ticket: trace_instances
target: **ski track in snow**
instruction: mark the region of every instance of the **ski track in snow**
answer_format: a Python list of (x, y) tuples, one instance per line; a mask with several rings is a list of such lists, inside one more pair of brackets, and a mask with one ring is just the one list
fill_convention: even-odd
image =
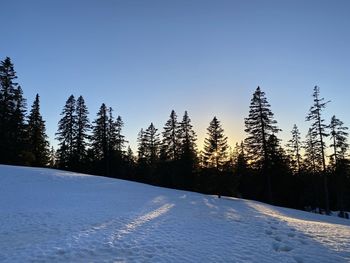
[(342, 219), (318, 215), (290, 209), (272, 206), (257, 202), (232, 198), (223, 198), (161, 188), (125, 181), (46, 169), (13, 167), (0, 165), (0, 262), (240, 262), (290, 262), (294, 263), (323, 262), (350, 262), (350, 221)]

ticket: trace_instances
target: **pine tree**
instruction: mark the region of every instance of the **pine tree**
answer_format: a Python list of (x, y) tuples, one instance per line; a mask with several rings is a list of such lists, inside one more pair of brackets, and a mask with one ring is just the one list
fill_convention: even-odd
[(204, 153), (203, 151), (205, 167), (214, 168), (218, 170), (222, 170), (223, 166), (228, 160), (228, 149), (227, 138), (224, 134), (224, 131), (219, 120), (215, 116), (208, 126), (207, 132), (208, 138), (205, 139), (204, 146)]
[(246, 128), (245, 130), (249, 135), (245, 140), (246, 149), (248, 158), (251, 163), (254, 167), (259, 169), (266, 178), (267, 182), (267, 191), (268, 201), (272, 204), (272, 189), (271, 178), (270, 174), (268, 170), (271, 166), (271, 162), (269, 158), (267, 145), (268, 139), (271, 135), (278, 133), (277, 121), (273, 119), (274, 115), (270, 109), (270, 105), (265, 97), (265, 93), (261, 91), (259, 86), (254, 93), (251, 101), (249, 114), (248, 118), (245, 118), (245, 124)]
[(346, 159), (346, 154), (349, 148), (349, 144), (347, 142), (348, 132), (345, 132), (349, 129), (348, 128), (343, 126), (344, 123), (338, 119), (334, 116), (333, 116), (330, 123), (329, 127), (331, 131), (330, 133), (330, 137), (332, 141), (332, 143), (329, 147), (333, 148), (333, 152), (330, 157), (336, 167), (339, 162), (345, 159)]
[(301, 154), (301, 150), (302, 146), (300, 134), (299, 130), (296, 124), (295, 123), (291, 132), (292, 136), (292, 138), (288, 141), (287, 148), (292, 160), (293, 167), (293, 171), (299, 175), (300, 175), (301, 167), (301, 163), (302, 159)]
[(179, 157), (179, 149), (180, 145), (179, 138), (179, 125), (177, 120), (177, 116), (174, 110), (172, 110), (170, 116), (169, 120), (166, 123), (164, 127), (162, 144), (162, 151), (163, 159), (165, 160), (169, 160), (173, 161), (178, 159)]
[(81, 170), (83, 166), (86, 159), (87, 153), (88, 141), (90, 137), (88, 134), (91, 128), (90, 122), (88, 116), (89, 113), (83, 97), (79, 96), (76, 102), (76, 110), (75, 108), (76, 116), (75, 132), (74, 144), (75, 142), (74, 149), (74, 153), (75, 167), (79, 170)]
[(33, 159), (30, 164), (34, 166), (38, 166), (40, 167), (47, 166), (49, 162), (50, 158), (49, 153), (49, 143), (47, 139), (48, 137), (46, 134), (45, 122), (42, 117), (40, 113), (40, 104), (39, 95), (37, 94), (33, 103), (28, 120), (28, 124), (27, 131), (29, 151), (33, 157)]
[(130, 146), (128, 146), (126, 153), (126, 154), (125, 158), (128, 165), (130, 166), (134, 166), (135, 164), (135, 157), (133, 152)]
[(49, 157), (49, 167), (52, 168), (56, 167), (56, 158), (57, 160), (56, 152), (53, 146), (52, 146), (50, 150)]
[(116, 125), (116, 149), (117, 153), (121, 156), (125, 155), (124, 154), (125, 143), (129, 142), (127, 141), (126, 141), (125, 137), (122, 133), (122, 130), (124, 126), (124, 123), (121, 117), (122, 116), (118, 116), (116, 120), (115, 127)]
[(239, 176), (244, 175), (246, 171), (248, 166), (245, 154), (244, 148), (244, 144), (242, 141), (239, 145), (239, 143), (236, 143), (234, 150), (233, 149), (231, 160), (232, 158), (232, 165), (234, 169), (235, 174)]
[(146, 143), (146, 157), (148, 162), (151, 166), (155, 165), (158, 160), (159, 156), (160, 144), (159, 134), (156, 132), (159, 130), (154, 127), (153, 123), (151, 123), (144, 133), (144, 139)]
[(309, 111), (309, 113), (306, 118), (306, 121), (312, 121), (311, 128), (312, 133), (316, 134), (316, 139), (314, 143), (314, 148), (315, 150), (321, 158), (319, 161), (322, 165), (322, 169), (324, 182), (323, 181), (324, 186), (325, 204), (326, 213), (329, 214), (330, 212), (329, 201), (328, 180), (326, 171), (326, 167), (325, 152), (326, 146), (324, 140), (324, 138), (328, 136), (326, 132), (327, 126), (322, 118), (321, 114), (325, 107), (328, 102), (324, 102), (324, 98), (320, 98), (320, 90), (318, 86), (315, 86), (313, 94), (314, 102)]
[(5, 60), (0, 62), (0, 162), (7, 163), (24, 163), (23, 155), (25, 150), (25, 123), (24, 123), (26, 108), (26, 104), (21, 87), (15, 81), (17, 78), (15, 70), (10, 58), (6, 56)]
[[(108, 128), (109, 128), (109, 124), (108, 111), (106, 105), (103, 103), (100, 108), (96, 118), (93, 123), (92, 140), (92, 146), (93, 150), (96, 160), (100, 161), (103, 160), (107, 163), (108, 155), (108, 150), (109, 146), (108, 143), (109, 137), (108, 132), (110, 132)], [(108, 167), (105, 168), (108, 170)]]
[(268, 161), (267, 142), (268, 138), (273, 134), (277, 134), (276, 133), (281, 130), (276, 127), (277, 121), (273, 119), (274, 115), (270, 109), (270, 105), (265, 97), (265, 93), (260, 90), (259, 86), (254, 93), (251, 101), (249, 114), (248, 118), (245, 118), (245, 124), (246, 128), (245, 130), (249, 135), (245, 140), (246, 149), (249, 160), (257, 167), (262, 168), (267, 168), (269, 160)]
[(62, 117), (58, 123), (58, 130), (56, 134), (56, 138), (59, 142), (59, 147), (57, 151), (58, 159), (58, 167), (65, 169), (71, 169), (74, 164), (74, 154), (76, 142), (75, 143), (76, 135), (76, 125), (77, 121), (76, 110), (76, 101), (73, 95), (71, 95), (66, 102), (66, 103), (61, 114)]
[(319, 162), (321, 158), (321, 156), (319, 152), (317, 152), (315, 146), (317, 138), (316, 139), (317, 134), (310, 129), (309, 128), (307, 135), (306, 134), (306, 139), (303, 144), (303, 147), (305, 151), (304, 165), (307, 171), (311, 171), (313, 175), (320, 172), (322, 168)]
[(107, 128), (107, 138), (108, 156), (111, 157), (112, 157), (115, 151), (116, 151), (118, 138), (117, 137), (117, 128), (116, 123), (114, 119), (113, 113), (113, 109), (110, 107), (108, 111)]
[(179, 130), (180, 150), (179, 148), (180, 155), (182, 160), (186, 160), (190, 162), (194, 165), (196, 161), (197, 150), (196, 143), (197, 138), (195, 133), (191, 124), (191, 120), (188, 115), (187, 111), (185, 111), (182, 121), (180, 124)]
[(335, 177), (337, 202), (338, 208), (341, 212), (341, 216), (344, 216), (345, 202), (346, 184), (346, 178), (349, 171), (347, 156), (347, 152), (349, 148), (347, 127), (343, 126), (344, 123), (338, 119), (334, 116), (333, 116), (330, 123), (329, 127), (331, 131), (330, 136), (332, 143), (330, 146), (333, 150), (333, 152), (330, 157), (334, 168), (333, 173)]
[(138, 163), (144, 163), (146, 161), (147, 151), (147, 143), (144, 130), (142, 128), (138, 134), (137, 143), (138, 141)]

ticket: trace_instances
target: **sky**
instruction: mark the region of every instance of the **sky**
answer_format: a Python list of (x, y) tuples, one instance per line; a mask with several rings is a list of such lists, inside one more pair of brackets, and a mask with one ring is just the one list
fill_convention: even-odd
[(175, 110), (180, 120), (187, 109), (198, 137), (198, 146), (202, 146), (209, 123), (215, 115), (220, 120), (231, 145), (244, 139), (244, 118), (248, 116), (250, 100), (258, 85), (265, 92), (281, 131), (279, 135), (285, 145), (290, 136), (290, 132), (294, 124), (298, 125), (304, 137), (309, 126), (305, 119), (312, 102), (313, 86), (318, 85), (324, 98), (331, 101), (323, 113), (327, 123), (334, 114), (350, 127), (349, 101), (350, 97), (350, 1), (254, 0), (148, 0), (85, 0), (77, 1), (15, 0), (9, 1), (1, 0), (1, 12), (0, 59), (10, 56), (13, 62), (29, 108), (38, 92), (41, 99), (41, 109), (51, 143), (57, 145), (54, 139), (60, 115), (66, 100), (72, 93), (76, 98), (82, 94), (89, 109), (91, 122), (103, 102), (114, 109), (114, 114), (122, 117), (125, 124), (124, 133), (135, 151), (137, 146), (136, 139), (141, 128), (147, 128), (152, 121), (161, 133), (171, 111)]

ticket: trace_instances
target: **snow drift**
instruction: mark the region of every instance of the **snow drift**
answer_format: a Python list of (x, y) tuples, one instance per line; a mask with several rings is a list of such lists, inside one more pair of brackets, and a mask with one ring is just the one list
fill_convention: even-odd
[(0, 262), (7, 262), (159, 262), (295, 262), (299, 263), (316, 262), (350, 262), (350, 220), (313, 214), (300, 211), (272, 206), (257, 202), (232, 198), (220, 198), (194, 193), (161, 188), (125, 181), (48, 169), (17, 167), (0, 165)]

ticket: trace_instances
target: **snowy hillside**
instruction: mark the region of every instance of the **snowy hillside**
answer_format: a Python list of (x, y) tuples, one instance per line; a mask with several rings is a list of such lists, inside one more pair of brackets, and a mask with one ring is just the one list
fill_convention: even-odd
[(218, 198), (210, 196), (149, 186), (137, 183), (47, 169), (14, 167), (0, 165), (0, 262), (168, 262), (295, 262), (299, 263), (316, 262), (350, 262), (350, 220), (324, 216), (288, 209), (271, 206), (257, 202), (238, 199)]

